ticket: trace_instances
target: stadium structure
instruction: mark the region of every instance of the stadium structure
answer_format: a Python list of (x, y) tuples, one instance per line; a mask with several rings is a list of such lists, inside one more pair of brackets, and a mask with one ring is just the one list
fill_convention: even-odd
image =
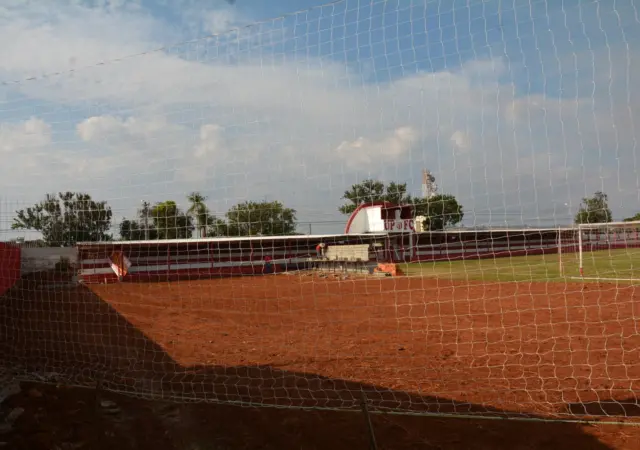
[[(273, 274), (301, 270), (318, 270), (389, 275), (400, 275), (399, 263), (509, 257), (558, 253), (573, 253), (597, 249), (605, 239), (607, 248), (635, 246), (640, 243), (636, 226), (630, 234), (617, 228), (611, 233), (592, 232), (575, 228), (424, 231), (411, 205), (398, 205), (387, 202), (374, 202), (358, 206), (348, 219), (343, 234), (201, 238), (163, 240), (96, 242), (80, 242), (69, 254), (74, 271), (74, 280), (86, 284), (119, 282), (155, 281), (218, 276)], [(33, 268), (25, 270), (28, 251), (39, 253), (44, 249), (28, 249), (5, 243), (0, 245), (2, 292), (8, 289), (26, 272), (35, 272)], [(48, 249), (55, 259), (61, 249)]]

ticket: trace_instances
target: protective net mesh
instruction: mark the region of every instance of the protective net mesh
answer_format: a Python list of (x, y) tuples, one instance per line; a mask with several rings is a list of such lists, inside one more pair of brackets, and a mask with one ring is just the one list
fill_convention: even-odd
[(0, 263), (0, 362), (17, 379), (95, 386), (142, 397), (288, 407), (357, 409), (364, 391), (372, 409), (407, 413), (502, 415), (560, 419), (611, 416), (625, 419), (637, 415), (640, 389), (640, 298), (636, 287), (637, 225), (574, 225), (631, 218), (640, 211), (636, 130), (639, 118), (640, 24), (635, 1), (458, 1), (344, 0), (197, 40), (124, 56), (111, 54), (104, 62), (47, 73), (0, 69), (0, 154), (12, 164), (1, 164)]

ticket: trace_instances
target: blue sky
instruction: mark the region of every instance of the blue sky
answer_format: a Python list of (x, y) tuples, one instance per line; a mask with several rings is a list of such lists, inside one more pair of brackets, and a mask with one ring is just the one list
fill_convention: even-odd
[(27, 206), (51, 191), (82, 189), (111, 204), (118, 218), (131, 215), (141, 201), (182, 200), (192, 189), (206, 193), (213, 210), (221, 214), (230, 206), (246, 199), (277, 198), (298, 210), (300, 221), (333, 222), (317, 228), (317, 232), (339, 231), (343, 218), (336, 211), (343, 191), (351, 184), (369, 176), (407, 182), (414, 195), (420, 192), (420, 172), (424, 166), (434, 172), (441, 190), (455, 194), (466, 208), (465, 225), (548, 225), (568, 223), (582, 197), (604, 188), (618, 220), (640, 210), (640, 194), (636, 159), (640, 111), (637, 82), (640, 40), (637, 0), (600, 1), (582, 0), (470, 0), (440, 1), (408, 0), (346, 0), (324, 5), (311, 1), (237, 1), (232, 5), (223, 0), (97, 1), (22, 2), (11, 0), (0, 8), (0, 76), (0, 155), (13, 164), (0, 167), (4, 186), (0, 224), (6, 229), (16, 208)]

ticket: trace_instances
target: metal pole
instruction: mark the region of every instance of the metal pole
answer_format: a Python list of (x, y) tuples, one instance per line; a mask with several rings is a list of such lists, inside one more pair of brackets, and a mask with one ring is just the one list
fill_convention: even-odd
[(561, 278), (563, 275), (562, 252), (562, 229), (558, 228), (558, 237), (557, 242), (558, 246), (559, 264), (559, 271)]
[(580, 276), (584, 276), (583, 269), (583, 244), (582, 233), (582, 229), (580, 225), (578, 225), (578, 235), (579, 257), (579, 270)]

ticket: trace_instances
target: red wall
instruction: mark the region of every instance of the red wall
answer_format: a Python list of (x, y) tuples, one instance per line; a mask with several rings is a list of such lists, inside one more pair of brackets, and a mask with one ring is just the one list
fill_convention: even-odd
[[(411, 261), (417, 262), (422, 261), (464, 260), (548, 254), (558, 254), (558, 245), (557, 234), (553, 236), (554, 231), (542, 233), (526, 231), (524, 232), (513, 232), (506, 236), (501, 233), (496, 237), (492, 237), (488, 232), (474, 238), (473, 234), (468, 234), (461, 239), (452, 232), (448, 238), (455, 237), (451, 240), (432, 240), (429, 235), (416, 235), (416, 242), (413, 247)], [(606, 237), (600, 236), (583, 236), (583, 252), (620, 249), (640, 248), (640, 236), (634, 233), (625, 235), (619, 234)], [(561, 241), (562, 245), (562, 253), (575, 253), (579, 251), (579, 245), (577, 237), (574, 232), (563, 232)], [(410, 248), (405, 238), (404, 247)]]
[(7, 290), (13, 286), (20, 277), (20, 268), (21, 264), (20, 249), (19, 247), (9, 244), (4, 243), (0, 243), (0, 295), (4, 294)]

